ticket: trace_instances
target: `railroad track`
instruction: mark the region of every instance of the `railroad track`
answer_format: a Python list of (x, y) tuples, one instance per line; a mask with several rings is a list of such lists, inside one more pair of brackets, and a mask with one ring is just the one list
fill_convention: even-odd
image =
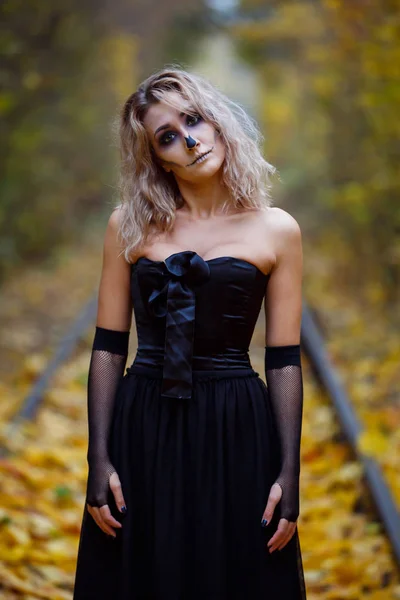
[(302, 347), (308, 358), (311, 367), (316, 377), (327, 393), (333, 404), (337, 414), (344, 434), (363, 468), (367, 484), (379, 515), (391, 545), (398, 564), (400, 565), (400, 515), (389, 488), (378, 463), (372, 458), (361, 453), (358, 447), (357, 440), (362, 430), (362, 426), (353, 409), (350, 400), (333, 367), (326, 352), (324, 342), (311, 311), (308, 307), (304, 305), (302, 319)]
[[(324, 393), (328, 396), (340, 424), (341, 431), (363, 469), (364, 479), (397, 564), (400, 564), (400, 516), (387, 483), (378, 464), (374, 459), (360, 453), (357, 442), (362, 426), (353, 409), (349, 398), (329, 358), (322, 335), (310, 308), (303, 301), (302, 333), (302, 349), (307, 358), (308, 364)], [(17, 413), (12, 418), (9, 424), (7, 437), (12, 436), (22, 424), (34, 420), (42, 404), (46, 392), (51, 386), (53, 378), (63, 364), (70, 358), (84, 334), (93, 323), (97, 309), (97, 300), (94, 296), (84, 307), (67, 333), (61, 341), (52, 358), (25, 398)], [(4, 458), (10, 453), (6, 448), (2, 448), (1, 453)]]

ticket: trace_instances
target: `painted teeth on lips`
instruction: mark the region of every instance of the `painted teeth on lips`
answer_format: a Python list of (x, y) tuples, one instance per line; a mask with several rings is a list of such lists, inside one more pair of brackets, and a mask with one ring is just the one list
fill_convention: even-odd
[(210, 150), (208, 151), (202, 155), (192, 163), (189, 165), (191, 166), (198, 163), (203, 162), (208, 155), (212, 151)]

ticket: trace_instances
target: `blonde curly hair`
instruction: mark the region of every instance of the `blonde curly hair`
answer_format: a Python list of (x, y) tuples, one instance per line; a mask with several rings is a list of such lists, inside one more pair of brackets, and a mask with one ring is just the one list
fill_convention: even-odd
[(179, 93), (188, 107), (187, 114), (197, 114), (213, 125), (220, 135), (225, 147), (225, 158), (222, 168), (222, 183), (228, 188), (230, 199), (221, 207), (223, 211), (231, 207), (246, 209), (256, 209), (270, 206), (272, 202), (269, 192), (271, 185), (270, 177), (277, 169), (263, 158), (261, 150), (262, 135), (256, 123), (239, 104), (231, 100), (203, 77), (184, 70), (173, 64), (156, 72), (143, 81), (138, 88), (125, 102), (116, 123), (116, 129), (120, 151), (119, 198), (116, 208), (120, 209), (119, 236), (126, 260), (130, 262), (130, 258), (146, 240), (151, 230), (168, 231), (173, 227), (176, 209), (182, 207), (183, 201), (178, 186), (172, 173), (166, 173), (155, 159), (154, 152), (143, 123), (148, 108), (153, 104), (161, 101), (180, 110), (182, 105), (178, 105), (167, 93), (173, 91)]

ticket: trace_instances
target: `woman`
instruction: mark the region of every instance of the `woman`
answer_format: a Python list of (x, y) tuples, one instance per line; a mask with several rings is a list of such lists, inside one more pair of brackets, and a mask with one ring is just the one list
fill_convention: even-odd
[[(302, 258), (301, 235), (298, 224), (287, 212), (271, 206), (269, 176), (275, 170), (260, 154), (258, 129), (245, 112), (203, 79), (178, 68), (166, 68), (146, 79), (124, 105), (120, 122), (122, 203), (113, 211), (106, 230), (96, 329), (88, 379), (89, 472), (73, 599), (164, 600), (296, 600), (305, 598), (301, 555), (296, 525), (299, 512), (299, 465), (303, 393), (300, 348)], [(264, 297), (266, 315), (265, 384), (250, 364), (248, 348)], [(133, 363), (125, 372), (133, 307), (139, 345)]]

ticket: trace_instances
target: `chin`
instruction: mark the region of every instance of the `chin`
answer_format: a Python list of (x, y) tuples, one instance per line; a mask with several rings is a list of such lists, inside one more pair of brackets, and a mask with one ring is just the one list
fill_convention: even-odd
[(204, 168), (203, 168), (197, 173), (193, 175), (193, 179), (194, 181), (198, 181), (211, 178), (215, 176), (220, 170), (222, 166), (208, 165), (207, 164), (207, 168), (204, 164)]
[(200, 177), (210, 177), (216, 174), (221, 168), (223, 164), (225, 156), (217, 156), (212, 153), (209, 159), (201, 165), (200, 164), (196, 174)]

